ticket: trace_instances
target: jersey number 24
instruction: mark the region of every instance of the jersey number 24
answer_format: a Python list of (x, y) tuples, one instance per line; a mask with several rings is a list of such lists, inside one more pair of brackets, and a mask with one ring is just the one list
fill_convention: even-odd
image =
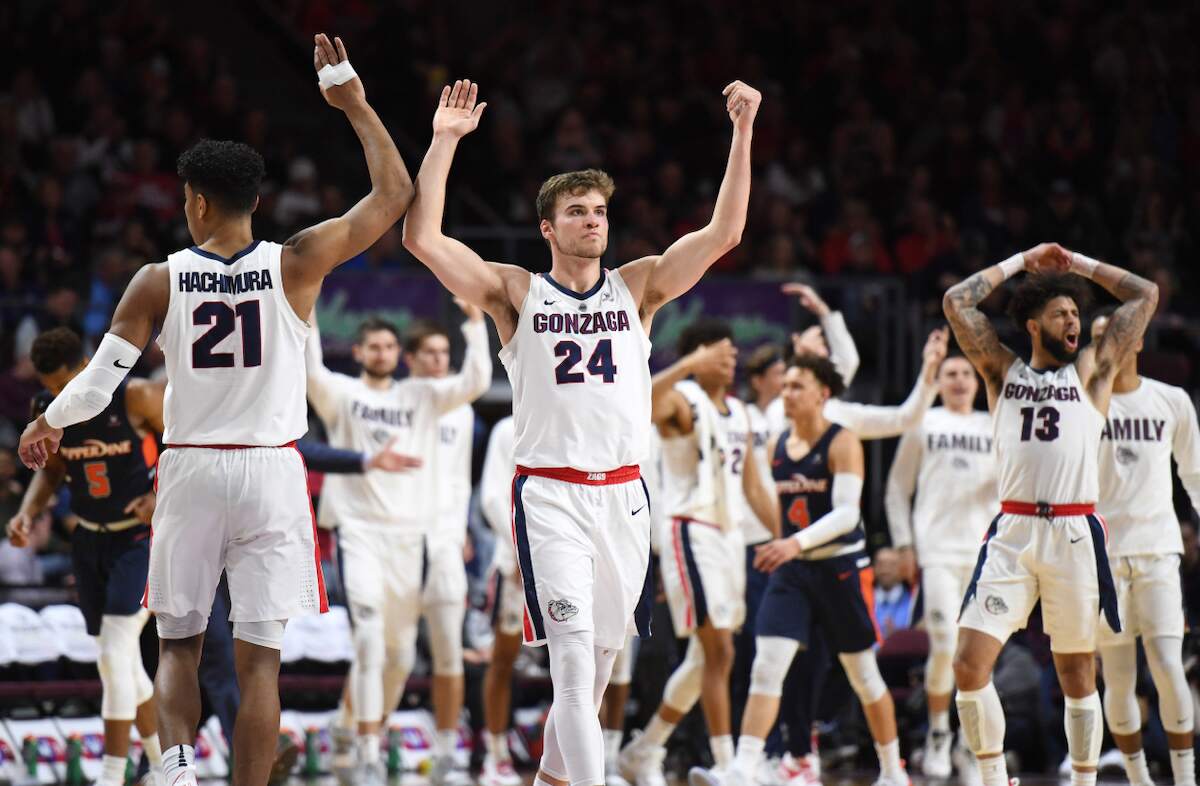
[[(563, 358), (555, 369), (556, 384), (566, 384), (581, 383), (585, 381), (585, 374), (574, 370), (582, 359), (582, 348), (577, 342), (570, 340), (561, 340), (554, 347), (555, 356)], [(611, 339), (602, 339), (597, 344), (585, 367), (589, 374), (601, 377), (605, 383), (613, 383), (618, 369), (613, 361)]]

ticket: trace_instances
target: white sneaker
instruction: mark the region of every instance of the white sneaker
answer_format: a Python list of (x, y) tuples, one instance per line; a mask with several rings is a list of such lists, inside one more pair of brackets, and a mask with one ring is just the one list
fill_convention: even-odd
[(960, 737), (959, 744), (955, 745), (951, 752), (951, 756), (954, 767), (958, 774), (960, 782), (965, 786), (983, 786), (983, 781), (977, 758), (962, 742)]
[(342, 786), (349, 786), (354, 783), (354, 779), (357, 762), (357, 752), (355, 742), (355, 733), (353, 729), (331, 725), (332, 751), (331, 768), (337, 782)]
[[(1097, 774), (1125, 776), (1124, 762), (1124, 758), (1121, 752), (1118, 748), (1114, 748), (1100, 755), (1097, 764)], [(1133, 786), (1139, 786), (1137, 783)]]
[(618, 766), (620, 774), (631, 786), (667, 786), (663, 771), (663, 762), (666, 752), (664, 747), (644, 742), (642, 732), (634, 731), (632, 741), (622, 749), (618, 757)]
[(781, 775), (780, 771), (782, 764), (782, 758), (778, 757), (770, 757), (761, 759), (754, 774), (754, 783), (758, 786), (783, 786), (785, 780)]
[(874, 783), (874, 786), (912, 786), (912, 782), (905, 770), (901, 770), (899, 777), (886, 776), (881, 774)]
[(922, 766), (923, 774), (928, 777), (941, 779), (950, 777), (952, 771), (951, 752), (953, 741), (953, 735), (947, 731), (933, 731), (927, 735)]
[(786, 786), (820, 786), (821, 781), (818, 772), (814, 771), (812, 763), (813, 754), (809, 754), (802, 758), (797, 759), (789, 753), (786, 753), (779, 762), (777, 773), (778, 780)]
[(478, 782), (479, 786), (521, 786), (523, 781), (520, 775), (516, 773), (511, 759), (495, 759), (489, 754), (484, 757), (483, 765)]
[(388, 780), (385, 763), (380, 761), (370, 763), (360, 762), (354, 771), (352, 783), (356, 786), (387, 786)]
[(1072, 766), (1069, 754), (1067, 754), (1064, 758), (1058, 769), (1058, 773), (1060, 777), (1067, 778), (1071, 777)]
[(620, 773), (619, 767), (614, 761), (611, 767), (606, 766), (605, 777), (605, 786), (632, 786)]
[(689, 770), (687, 781), (689, 786), (754, 786), (750, 779), (745, 776), (736, 766), (730, 766), (726, 768), (713, 768), (693, 767)]

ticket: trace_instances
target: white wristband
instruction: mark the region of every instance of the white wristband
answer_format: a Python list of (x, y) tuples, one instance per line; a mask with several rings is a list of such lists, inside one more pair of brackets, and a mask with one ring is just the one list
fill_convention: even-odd
[(1080, 275), (1089, 279), (1093, 278), (1099, 263), (1098, 261), (1077, 252), (1072, 252), (1072, 271)]
[(1006, 280), (1010, 278), (1025, 269), (1024, 255), (1020, 252), (998, 264)]
[(326, 65), (317, 72), (319, 86), (323, 89), (344, 84), (357, 76), (348, 59), (335, 65)]

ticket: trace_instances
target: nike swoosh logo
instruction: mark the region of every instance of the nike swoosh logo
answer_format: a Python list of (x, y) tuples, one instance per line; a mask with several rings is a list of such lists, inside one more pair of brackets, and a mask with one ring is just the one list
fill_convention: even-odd
[(1083, 536), (1079, 536), (1081, 537), (1075, 538), (1070, 540), (1070, 543), (1073, 544), (1078, 542), (1083, 539)]
[(645, 508), (645, 505), (644, 505), (631, 512), (631, 516), (636, 516), (641, 510)]
[(550, 300), (546, 300), (543, 302), (544, 306), (551, 306), (555, 304), (555, 301)]
[(122, 365), (118, 359), (113, 361), (113, 365), (118, 368), (129, 370), (128, 369), (133, 368), (130, 366)]

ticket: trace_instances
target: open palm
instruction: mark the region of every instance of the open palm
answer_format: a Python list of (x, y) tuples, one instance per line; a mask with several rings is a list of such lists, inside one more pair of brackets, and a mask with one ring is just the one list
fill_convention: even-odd
[(433, 121), (433, 130), (435, 134), (446, 134), (458, 138), (475, 131), (487, 102), (477, 103), (478, 85), (468, 80), (457, 80), (453, 86), (444, 86)]

